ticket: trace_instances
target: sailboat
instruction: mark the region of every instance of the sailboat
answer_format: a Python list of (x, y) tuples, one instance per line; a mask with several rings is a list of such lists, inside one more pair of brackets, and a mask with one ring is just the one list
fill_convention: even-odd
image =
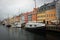
[(11, 25), (9, 21), (9, 13), (8, 16), (6, 27), (11, 27)]
[(11, 24), (9, 23), (5, 26), (7, 27), (11, 27)]

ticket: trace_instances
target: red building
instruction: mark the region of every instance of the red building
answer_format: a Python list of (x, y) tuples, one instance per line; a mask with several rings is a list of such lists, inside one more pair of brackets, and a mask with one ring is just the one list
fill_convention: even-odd
[(21, 20), (22, 18), (21, 22), (23, 23), (26, 23), (32, 21), (30, 22), (35, 21), (37, 21), (37, 9), (35, 8), (34, 7), (33, 11), (24, 13), (21, 15)]
[(23, 23), (27, 23), (28, 21), (28, 13), (22, 13), (21, 18), (21, 22)]
[(28, 21), (28, 12), (26, 13), (24, 13), (24, 20), (26, 24)]

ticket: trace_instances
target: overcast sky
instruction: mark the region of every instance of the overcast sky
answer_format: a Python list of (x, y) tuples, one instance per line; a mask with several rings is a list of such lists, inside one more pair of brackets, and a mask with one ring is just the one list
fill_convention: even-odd
[[(8, 17), (8, 15), (11, 17), (15, 15), (17, 15), (21, 13), (21, 12), (24, 13), (22, 12), (27, 12), (32, 11), (32, 10), (34, 7), (34, 0), (0, 0), (0, 20), (1, 20)], [(54, 1), (52, 0), (36, 0), (37, 2), (37, 7), (38, 7), (44, 4), (44, 3), (48, 3)], [(20, 9), (20, 10), (19, 11), (19, 9)]]

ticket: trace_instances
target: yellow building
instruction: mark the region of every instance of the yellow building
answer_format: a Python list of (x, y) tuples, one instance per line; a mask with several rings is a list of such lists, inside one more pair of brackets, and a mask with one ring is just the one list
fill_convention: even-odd
[(40, 22), (45, 23), (45, 15), (46, 17), (45, 13), (46, 9), (45, 10), (45, 5), (42, 5), (42, 6), (38, 8), (37, 18), (37, 22)]
[(10, 24), (14, 23), (14, 18), (12, 17), (13, 18), (9, 18), (9, 22)]
[(37, 15), (37, 22), (45, 22), (45, 12), (39, 12)]
[(20, 16), (16, 16), (15, 18), (15, 22), (20, 22)]
[(11, 23), (11, 24), (16, 22), (20, 22), (20, 16), (18, 15), (19, 16), (15, 16), (11, 18), (9, 18), (9, 23)]

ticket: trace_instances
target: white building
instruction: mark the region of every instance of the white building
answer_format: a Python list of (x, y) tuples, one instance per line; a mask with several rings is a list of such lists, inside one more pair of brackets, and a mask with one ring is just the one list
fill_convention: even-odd
[(25, 23), (25, 18), (22, 14), (20, 17), (22, 17), (20, 19), (20, 23)]
[(59, 24), (60, 22), (60, 0), (58, 0), (56, 3), (56, 14), (58, 22)]

